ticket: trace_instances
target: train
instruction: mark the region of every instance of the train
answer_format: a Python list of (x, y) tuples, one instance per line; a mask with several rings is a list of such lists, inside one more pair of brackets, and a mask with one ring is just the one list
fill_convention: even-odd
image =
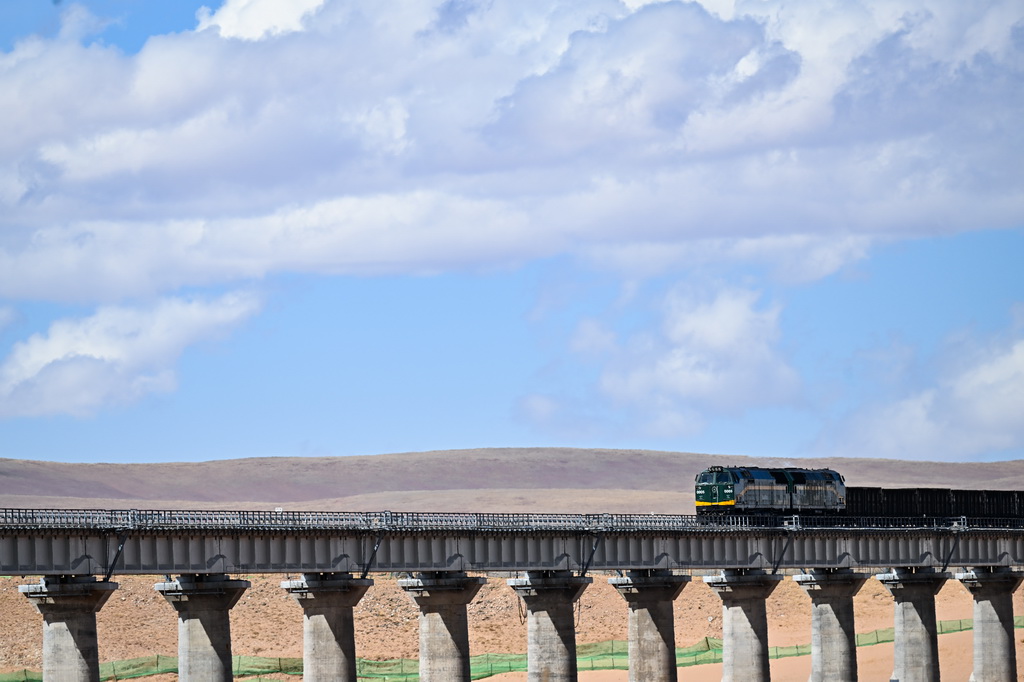
[(773, 468), (738, 466), (711, 466), (698, 473), (695, 480), (695, 503), (698, 516), (731, 515), (771, 515), (775, 514), (874, 517), (928, 517), (1019, 518), (1024, 516), (1024, 491), (1006, 490), (964, 490), (940, 488), (892, 488), (847, 486), (842, 475), (833, 469)]

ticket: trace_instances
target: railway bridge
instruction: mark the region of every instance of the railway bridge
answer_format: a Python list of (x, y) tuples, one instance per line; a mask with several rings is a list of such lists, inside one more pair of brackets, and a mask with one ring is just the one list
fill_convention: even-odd
[(232, 679), (229, 611), (250, 583), (232, 575), (260, 573), (302, 574), (302, 579), (282, 581), (282, 586), (304, 609), (304, 679), (356, 681), (353, 608), (373, 582), (372, 573), (405, 573), (400, 583), (420, 608), (420, 680), (470, 680), (467, 607), (489, 575), (502, 574), (526, 605), (529, 680), (569, 681), (577, 678), (573, 605), (599, 570), (616, 572), (610, 581), (629, 605), (630, 680), (648, 682), (676, 679), (672, 602), (697, 575), (723, 599), (723, 679), (758, 681), (769, 680), (765, 599), (787, 574), (809, 593), (812, 604), (812, 680), (856, 680), (854, 593), (874, 574), (893, 594), (896, 638), (893, 680), (939, 680), (934, 596), (946, 579), (958, 579), (974, 594), (974, 681), (1016, 680), (1012, 595), (1024, 577), (1024, 524), (1021, 519), (785, 517), (703, 517), (676, 515), (485, 514), (2, 509), (0, 513), (0, 573), (42, 578), (19, 588), (43, 616), (44, 678), (49, 682), (99, 680), (96, 614), (118, 585), (111, 580), (118, 574), (164, 575), (155, 587), (179, 613), (179, 680), (207, 682)]

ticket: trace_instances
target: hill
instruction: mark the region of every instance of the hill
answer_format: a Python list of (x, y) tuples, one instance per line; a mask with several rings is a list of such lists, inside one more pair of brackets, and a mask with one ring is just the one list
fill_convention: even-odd
[(358, 511), (478, 511), (690, 513), (693, 508), (693, 479), (700, 470), (711, 465), (830, 467), (842, 472), (850, 485), (905, 487), (945, 487), (1011, 489), (1024, 487), (1024, 461), (985, 463), (946, 463), (872, 459), (782, 459), (632, 450), (592, 450), (561, 448), (500, 448), (326, 458), (256, 458), (187, 463), (59, 463), (0, 458), (0, 507), (113, 508), (270, 509), (274, 508)]

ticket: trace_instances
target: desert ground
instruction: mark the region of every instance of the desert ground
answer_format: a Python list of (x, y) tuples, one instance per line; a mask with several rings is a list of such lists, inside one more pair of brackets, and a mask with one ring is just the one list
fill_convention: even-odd
[[(981, 464), (917, 463), (881, 460), (772, 460), (677, 453), (551, 449), (502, 449), (337, 458), (239, 460), (196, 464), (59, 464), (0, 459), (0, 506), (69, 508), (312, 509), (363, 511), (377, 510), (692, 513), (692, 478), (702, 467), (715, 464), (830, 466), (844, 473), (850, 485), (939, 486), (1017, 488), (1024, 484), (1024, 462)], [(120, 587), (98, 615), (101, 661), (119, 660), (155, 654), (175, 655), (177, 647), (176, 617), (172, 608), (152, 589), (162, 576), (114, 576)], [(278, 586), (289, 575), (236, 575), (253, 583), (231, 614), (233, 647), (235, 654), (271, 657), (302, 657), (301, 609)], [(396, 576), (376, 574), (374, 584), (355, 610), (357, 654), (366, 659), (415, 658), (418, 652), (417, 609), (397, 585)], [(505, 583), (505, 576), (493, 576), (468, 608), (472, 653), (521, 653), (526, 651), (526, 634), (516, 595)], [(16, 588), (35, 577), (0, 576), (0, 672), (41, 668), (41, 618)], [(578, 604), (578, 643), (626, 639), (627, 613), (625, 601), (606, 583), (609, 575), (597, 573)], [(721, 637), (721, 603), (696, 573), (675, 604), (676, 646), (686, 647), (706, 637)], [(794, 582), (784, 579), (768, 601), (770, 647), (810, 642), (810, 600)], [(893, 602), (879, 582), (870, 578), (855, 599), (858, 633), (893, 627)], [(939, 636), (943, 680), (968, 680), (971, 672), (972, 632)], [(937, 596), (937, 618), (943, 620), (972, 618), (972, 597), (957, 581), (949, 581)], [(892, 645), (881, 644), (857, 650), (861, 680), (887, 680), (892, 670)], [(810, 668), (809, 656), (773, 660), (773, 680), (807, 680)], [(706, 665), (681, 669), (680, 680), (720, 680), (721, 666)], [(625, 671), (581, 672), (581, 680), (596, 682), (627, 679)], [(1024, 614), (1023, 589), (1014, 598), (1015, 614)], [(525, 673), (494, 676), (495, 681), (525, 680)], [(1018, 659), (1024, 651), (1024, 631), (1018, 631)], [(156, 682), (174, 679), (175, 675), (147, 678)]]

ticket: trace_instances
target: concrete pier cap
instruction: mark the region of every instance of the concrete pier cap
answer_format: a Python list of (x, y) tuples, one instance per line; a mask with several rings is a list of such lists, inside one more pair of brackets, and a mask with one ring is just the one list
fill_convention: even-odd
[(351, 573), (306, 573), (299, 579), (281, 581), (280, 585), (302, 608), (312, 608), (354, 607), (374, 583), (372, 579), (353, 578)]
[(95, 576), (43, 576), (38, 583), (18, 586), (19, 591), (26, 596), (37, 609), (41, 606), (63, 606), (74, 611), (84, 608), (94, 613), (99, 611), (119, 585), (115, 582), (98, 581)]
[(412, 596), (414, 600), (444, 601), (454, 604), (467, 604), (472, 600), (487, 581), (485, 577), (480, 576), (472, 577), (463, 572), (424, 572), (418, 574), (414, 577), (399, 579), (398, 585)]
[(569, 571), (555, 570), (553, 571), (528, 571), (525, 577), (512, 578), (505, 581), (522, 597), (549, 597), (558, 601), (576, 602), (586, 588), (593, 582), (593, 578), (588, 576), (578, 576)]
[(654, 570), (631, 570), (620, 576), (616, 576), (608, 579), (608, 583), (614, 587), (630, 603), (643, 600), (670, 601), (676, 599), (688, 583), (692, 580), (691, 576), (674, 574), (669, 570), (658, 569)]
[(785, 576), (778, 574), (769, 574), (759, 569), (725, 569), (716, 574), (703, 576), (703, 581), (724, 600), (766, 599)]

